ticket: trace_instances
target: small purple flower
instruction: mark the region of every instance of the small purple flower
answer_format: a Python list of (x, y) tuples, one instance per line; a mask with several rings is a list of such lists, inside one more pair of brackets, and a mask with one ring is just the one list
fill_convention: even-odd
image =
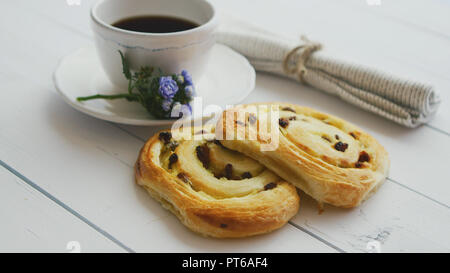
[(183, 76), (184, 80), (184, 81), (186, 84), (187, 85), (193, 85), (193, 81), (191, 76), (186, 70), (182, 70), (181, 75)]
[(171, 108), (172, 103), (172, 99), (166, 99), (168, 100), (164, 100), (161, 105), (164, 111), (166, 111), (166, 112), (170, 110)]
[(178, 90), (178, 86), (176, 82), (173, 80), (171, 76), (166, 76), (168, 77), (161, 77), (159, 83), (159, 92), (162, 97), (166, 99), (170, 99), (174, 97)]
[(195, 96), (195, 91), (193, 86), (191, 85), (189, 85), (185, 87), (185, 93), (187, 97), (191, 97)]

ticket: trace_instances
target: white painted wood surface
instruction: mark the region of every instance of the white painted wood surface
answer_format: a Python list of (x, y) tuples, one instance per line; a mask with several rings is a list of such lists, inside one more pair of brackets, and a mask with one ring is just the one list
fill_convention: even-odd
[(191, 233), (133, 182), (132, 166), (145, 139), (161, 128), (121, 126), (91, 118), (68, 107), (55, 92), (50, 77), (59, 59), (73, 50), (92, 42), (88, 21), (90, 1), (81, 0), (81, 6), (70, 6), (63, 0), (34, 1), (18, 0), (0, 2), (0, 47), (4, 56), (0, 59), (0, 147), (0, 206), (0, 251), (64, 251), (68, 240), (79, 240), (83, 251), (104, 251), (171, 252), (175, 251), (280, 252), (364, 252), (369, 242), (378, 241), (385, 252), (450, 252), (450, 175), (448, 159), (450, 152), (450, 29), (450, 1), (438, 0), (429, 1), (381, 0), (381, 6), (369, 6), (365, 0), (349, 0), (345, 1), (239, 0), (215, 1), (219, 7), (265, 28), (291, 35), (307, 34), (311, 39), (320, 41), (337, 57), (367, 64), (395, 74), (433, 83), (441, 93), (443, 102), (437, 115), (429, 124), (416, 129), (407, 129), (349, 105), (335, 98), (287, 80), (264, 74), (258, 74), (256, 89), (244, 102), (288, 101), (312, 107), (341, 117), (360, 126), (375, 136), (389, 151), (392, 163), (390, 178), (377, 194), (357, 209), (347, 210), (327, 206), (323, 214), (318, 215), (316, 205), (310, 198), (303, 196), (300, 212), (284, 228), (271, 234), (240, 240), (219, 240), (203, 238)]
[[(0, 166), (0, 199), (2, 203), (0, 207), (1, 228), (0, 237), (0, 252), (71, 252), (76, 250), (91, 252), (95, 251), (118, 252), (124, 252), (124, 250), (86, 224), (75, 216), (69, 213), (57, 204), (35, 189), (14, 174)], [(72, 248), (78, 244), (78, 249)]]

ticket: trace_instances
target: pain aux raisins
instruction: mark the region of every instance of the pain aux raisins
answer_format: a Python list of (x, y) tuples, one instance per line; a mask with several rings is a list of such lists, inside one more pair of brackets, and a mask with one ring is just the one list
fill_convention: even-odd
[(247, 179), (252, 178), (252, 174), (249, 172), (244, 172), (241, 176), (242, 179)]

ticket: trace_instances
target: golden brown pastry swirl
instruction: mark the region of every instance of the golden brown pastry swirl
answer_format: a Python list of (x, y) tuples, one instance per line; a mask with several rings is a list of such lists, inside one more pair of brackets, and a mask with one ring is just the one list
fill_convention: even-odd
[[(242, 105), (224, 112), (217, 126), (217, 138), (227, 138), (222, 142), (224, 146), (247, 155), (258, 161), (320, 202), (324, 202), (343, 207), (355, 207), (370, 196), (384, 181), (387, 176), (389, 165), (388, 155), (384, 148), (371, 136), (352, 124), (331, 115), (322, 113), (306, 107), (283, 103), (269, 103), (267, 104), (256, 104)], [(270, 144), (276, 148), (264, 151), (263, 146)], [(274, 120), (274, 113), (279, 113)]]
[(281, 179), (256, 161), (238, 152), (232, 151), (222, 146), (220, 142), (214, 140), (214, 131), (197, 128), (190, 128), (188, 134), (179, 134), (169, 131), (162, 131), (151, 138), (142, 148), (135, 166), (136, 182), (143, 187), (166, 208), (172, 212), (190, 229), (203, 235), (223, 238), (228, 237), (241, 237), (265, 233), (281, 227), (299, 210), (299, 197), (294, 187)]

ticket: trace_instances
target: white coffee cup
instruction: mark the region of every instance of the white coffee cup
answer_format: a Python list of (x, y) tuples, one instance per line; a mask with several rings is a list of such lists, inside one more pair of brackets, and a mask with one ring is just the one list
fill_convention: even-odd
[[(192, 76), (194, 81), (199, 81), (206, 67), (211, 49), (215, 42), (213, 33), (218, 25), (217, 13), (213, 5), (206, 0), (100, 0), (91, 8), (91, 25), (94, 32), (97, 51), (104, 69), (112, 83), (120, 87), (126, 87), (128, 84), (122, 72), (122, 65), (119, 50), (125, 54), (131, 68), (136, 70), (143, 66), (149, 66), (161, 69), (164, 74), (180, 73), (185, 68)], [(149, 33), (130, 31), (111, 26), (118, 21), (127, 18), (139, 16), (167, 16), (181, 18), (195, 23), (200, 26), (188, 30), (168, 33)]]

